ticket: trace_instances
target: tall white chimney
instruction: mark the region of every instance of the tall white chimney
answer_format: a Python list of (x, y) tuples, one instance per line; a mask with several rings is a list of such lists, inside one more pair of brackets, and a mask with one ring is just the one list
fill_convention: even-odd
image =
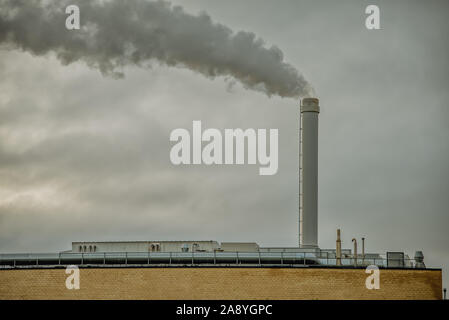
[(301, 114), (300, 129), (300, 180), (299, 191), (300, 195), (299, 204), (299, 213), (300, 217), (299, 226), (299, 246), (302, 248), (318, 248), (318, 126), (319, 100), (316, 98), (303, 98), (300, 109)]

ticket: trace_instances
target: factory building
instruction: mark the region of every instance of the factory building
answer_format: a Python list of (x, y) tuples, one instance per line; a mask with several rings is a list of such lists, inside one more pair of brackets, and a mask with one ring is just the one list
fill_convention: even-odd
[[(209, 299), (442, 299), (442, 269), (426, 268), (423, 252), (417, 251), (411, 258), (404, 252), (366, 253), (364, 238), (360, 247), (355, 238), (352, 242), (353, 249), (342, 248), (339, 229), (337, 233), (335, 248), (324, 249), (318, 246), (318, 130), (319, 100), (315, 98), (304, 98), (300, 107), (299, 206), (298, 247), (261, 247), (255, 242), (226, 242), (189, 240), (185, 241), (139, 241), (73, 242), (71, 250), (54, 253), (32, 254), (0, 254), (0, 299)], [(66, 276), (64, 268), (71, 265), (80, 266), (83, 290), (67, 291), (64, 285)], [(376, 290), (366, 289), (366, 269), (369, 265), (381, 270), (380, 288)]]

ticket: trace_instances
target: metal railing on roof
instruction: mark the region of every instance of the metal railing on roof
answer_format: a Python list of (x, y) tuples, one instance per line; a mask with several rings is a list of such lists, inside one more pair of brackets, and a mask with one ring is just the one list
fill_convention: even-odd
[[(15, 268), (39, 266), (63, 266), (70, 265), (93, 266), (181, 266), (217, 265), (237, 266), (241, 265), (256, 266), (337, 266), (337, 259), (328, 257), (330, 255), (318, 256), (314, 253), (300, 252), (106, 252), (84, 253), (40, 253), (18, 254), (0, 254), (0, 268)], [(377, 265), (381, 267), (389, 267), (412, 268), (414, 264), (409, 259), (389, 260), (382, 258), (342, 257), (341, 262), (342, 267)]]

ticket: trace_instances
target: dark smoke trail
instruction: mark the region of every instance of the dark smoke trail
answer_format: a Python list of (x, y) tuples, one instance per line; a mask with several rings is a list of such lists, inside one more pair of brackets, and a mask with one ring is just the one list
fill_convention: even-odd
[[(89, 67), (98, 68), (104, 75), (122, 76), (121, 70), (127, 65), (148, 66), (154, 61), (171, 66), (179, 66), (186, 67), (211, 78), (218, 76), (230, 76), (241, 82), (245, 88), (262, 91), (269, 95), (278, 95), (284, 97), (297, 97), (310, 95), (311, 87), (301, 74), (292, 66), (284, 61), (282, 50), (274, 46), (266, 48), (262, 39), (258, 38), (252, 33), (242, 31), (235, 33), (225, 26), (213, 22), (207, 14), (203, 13), (197, 16), (188, 14), (179, 6), (173, 6), (166, 1), (151, 2), (143, 0), (102, 0), (0, 0), (0, 45), (22, 49), (36, 55), (43, 55), (53, 51), (64, 65), (82, 59)], [(71, 4), (79, 5), (81, 13), (81, 30), (66, 30), (65, 25), (65, 7)]]

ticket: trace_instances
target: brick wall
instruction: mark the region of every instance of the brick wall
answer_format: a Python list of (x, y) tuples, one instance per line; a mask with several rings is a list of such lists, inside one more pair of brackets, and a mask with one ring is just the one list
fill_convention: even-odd
[(380, 289), (367, 290), (365, 286), (366, 274), (364, 269), (300, 268), (187, 268), (80, 268), (80, 290), (68, 290), (65, 285), (66, 278), (65, 269), (28, 269), (0, 270), (0, 299), (442, 299), (442, 270), (407, 270), (389, 269), (380, 271)]

